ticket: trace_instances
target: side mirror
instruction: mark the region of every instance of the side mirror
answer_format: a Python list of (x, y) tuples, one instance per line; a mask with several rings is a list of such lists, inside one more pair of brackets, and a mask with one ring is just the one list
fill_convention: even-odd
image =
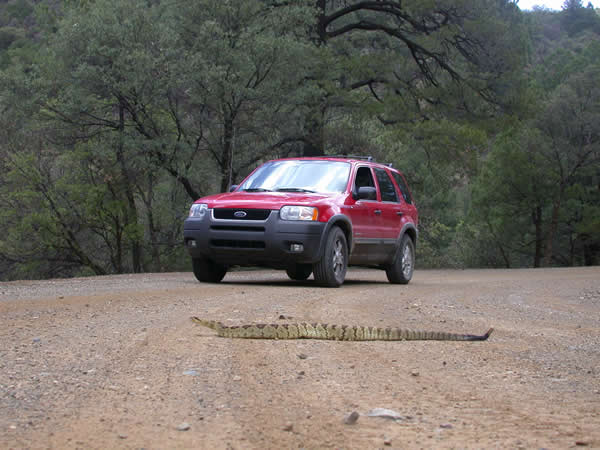
[(377, 188), (368, 186), (358, 187), (358, 199), (361, 200), (361, 199), (368, 200), (376, 200), (377, 198), (376, 189)]
[(231, 185), (229, 189), (229, 192), (232, 192), (236, 190), (239, 185)]

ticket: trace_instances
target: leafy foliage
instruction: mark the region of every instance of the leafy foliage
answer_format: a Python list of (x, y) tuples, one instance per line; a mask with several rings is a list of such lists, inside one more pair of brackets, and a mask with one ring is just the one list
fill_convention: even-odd
[(131, 0), (14, 0), (0, 3), (0, 225), (5, 232), (0, 239), (0, 277), (5, 279), (183, 269), (189, 264), (181, 243), (181, 227), (189, 203), (201, 195), (225, 190), (265, 159), (300, 154), (371, 154), (404, 170), (421, 213), (419, 261), (429, 267), (508, 266), (598, 264), (600, 257), (600, 170), (599, 139), (600, 19), (596, 11), (577, 0), (567, 0), (561, 12), (538, 9), (524, 14), (509, 0), (398, 1), (330, 0), (201, 0), (190, 2)]

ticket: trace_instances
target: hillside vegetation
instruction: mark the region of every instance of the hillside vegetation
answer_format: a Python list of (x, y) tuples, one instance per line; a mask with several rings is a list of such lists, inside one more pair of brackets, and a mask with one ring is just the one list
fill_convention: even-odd
[(235, 0), (0, 0), (0, 230), (0, 279), (30, 278), (188, 269), (189, 259), (182, 245), (182, 225), (190, 204), (200, 196), (227, 190), (264, 160), (285, 156), (334, 154), (369, 155), (400, 168), (408, 179), (421, 215), (418, 261), (420, 267), (527, 267), (600, 264), (600, 14), (591, 4), (567, 0), (561, 11), (538, 9), (524, 13), (510, 0)]

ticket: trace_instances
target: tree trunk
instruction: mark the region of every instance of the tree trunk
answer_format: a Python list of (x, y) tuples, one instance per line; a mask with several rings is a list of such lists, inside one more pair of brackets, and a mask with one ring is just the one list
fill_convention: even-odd
[(507, 269), (511, 268), (510, 259), (509, 255), (507, 253), (504, 248), (502, 240), (498, 239), (498, 238), (494, 232), (493, 227), (491, 223), (487, 218), (486, 220), (487, 225), (489, 231), (497, 245), (501, 255), (505, 263), (505, 265)]
[(146, 209), (146, 215), (148, 223), (148, 232), (150, 237), (152, 260), (150, 266), (151, 270), (156, 272), (162, 270), (162, 267), (160, 254), (159, 243), (157, 237), (157, 232), (154, 221), (153, 210), (153, 195), (154, 177), (152, 173), (148, 173), (148, 181), (147, 196), (143, 196)]
[(546, 237), (546, 245), (544, 259), (544, 266), (550, 266), (552, 262), (553, 252), (553, 242), (558, 226), (560, 209), (561, 205), (561, 201), (564, 190), (564, 186), (561, 186), (560, 190), (553, 204), (551, 220), (548, 231)]
[(309, 112), (305, 118), (303, 156), (311, 157), (312, 156), (320, 156), (324, 155), (324, 114), (319, 107), (315, 106)]
[(118, 218), (119, 217), (114, 217), (113, 221), (115, 232), (115, 250), (111, 256), (113, 268), (117, 273), (123, 273), (122, 243), (122, 231), (123, 229)]
[(223, 156), (221, 162), (221, 169), (222, 173), (221, 182), (221, 192), (227, 192), (232, 182), (232, 169), (233, 157), (234, 135), (234, 120), (232, 116), (225, 114), (224, 124), (223, 145)]
[[(137, 210), (130, 177), (130, 172), (127, 167), (124, 152), (124, 138), (125, 122), (124, 117), (125, 107), (120, 101), (119, 106), (119, 140), (117, 150), (117, 159), (121, 172), (123, 190), (126, 198), (126, 204), (124, 208), (125, 226), (130, 229), (128, 238), (131, 244), (132, 260), (132, 269), (134, 273), (141, 273), (141, 247), (140, 238), (138, 234), (138, 219)], [(131, 228), (134, 228), (132, 234)]]
[[(308, 107), (310, 108), (305, 117), (303, 142), (304, 142), (302, 154), (307, 157), (324, 155), (324, 113), (327, 108), (323, 106), (326, 102), (326, 98), (322, 97), (314, 99), (314, 103)], [(316, 46), (321, 46), (326, 45), (327, 41), (326, 28), (326, 0), (316, 0), (316, 6), (319, 12), (318, 19), (313, 30), (313, 40)]]
[(537, 268), (541, 267), (542, 253), (543, 242), (542, 219), (542, 208), (538, 204), (532, 213), (532, 217), (535, 227), (535, 248), (534, 263), (534, 267)]
[(594, 242), (589, 243), (584, 242), (583, 246), (584, 266), (591, 266), (600, 264), (600, 245)]
[(327, 0), (316, 0), (316, 6), (319, 11), (319, 14), (316, 26), (315, 34), (316, 44), (321, 45), (325, 44), (327, 39), (326, 32), (326, 6)]

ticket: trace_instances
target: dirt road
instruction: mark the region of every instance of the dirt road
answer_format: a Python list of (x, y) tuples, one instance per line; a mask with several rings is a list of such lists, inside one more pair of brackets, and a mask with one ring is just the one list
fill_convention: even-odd
[[(199, 284), (191, 274), (153, 274), (44, 281), (0, 283), (0, 448), (461, 448), (566, 448), (580, 446), (600, 448), (600, 268), (515, 270), (417, 271), (409, 286), (392, 286), (379, 271), (349, 271), (347, 282), (340, 289), (325, 289), (288, 280), (284, 272), (261, 271), (230, 273), (220, 285)], [(492, 326), (496, 329), (487, 342), (367, 342), (234, 340), (216, 337), (213, 331), (191, 323), (192, 314), (229, 323), (307, 321), (482, 333)], [(366, 416), (374, 408), (392, 409), (401, 417), (396, 419)], [(344, 424), (344, 418), (354, 411), (360, 414), (355, 424)]]

